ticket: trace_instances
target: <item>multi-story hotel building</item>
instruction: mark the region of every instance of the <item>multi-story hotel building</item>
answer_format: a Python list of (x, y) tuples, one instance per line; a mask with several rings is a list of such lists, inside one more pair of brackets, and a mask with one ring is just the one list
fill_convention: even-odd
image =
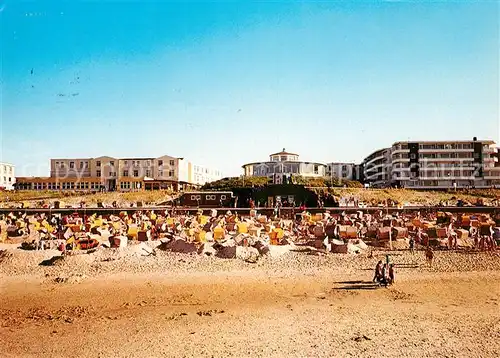
[(432, 188), (438, 189), (461, 188), (467, 187), (484, 188), (500, 185), (500, 169), (498, 148), (492, 140), (479, 140), (475, 138), (471, 141), (432, 141), (396, 142), (390, 148), (377, 151), (365, 159), (365, 180), (373, 187), (393, 186), (419, 189)]
[(15, 179), (15, 166), (11, 164), (5, 163), (0, 162), (0, 190), (10, 190), (14, 189)]
[(390, 185), (391, 171), (391, 148), (384, 148), (375, 151), (365, 158), (362, 165), (363, 167), (363, 171), (364, 181), (374, 187), (382, 187)]
[[(187, 187), (194, 187), (202, 185), (208, 181), (220, 179), (222, 176), (220, 172), (195, 165), (185, 159), (165, 155), (160, 157), (138, 158), (115, 158), (105, 156), (96, 158), (50, 159), (50, 177), (42, 178), (18, 178), (17, 188), (22, 189), (49, 190), (89, 190), (128, 191), (144, 189), (164, 189), (181, 190)], [(200, 171), (203, 171), (204, 175), (200, 175)]]
[(363, 172), (362, 165), (357, 164), (353, 163), (343, 163), (336, 162), (332, 163), (326, 163), (326, 176), (343, 180), (356, 180), (361, 181), (363, 177)]
[(200, 186), (206, 183), (212, 182), (218, 180), (222, 178), (222, 173), (218, 170), (213, 169), (206, 167), (197, 165), (193, 165), (192, 183)]
[(485, 188), (500, 184), (500, 168), (498, 160), (498, 149), (493, 141), (485, 140), (479, 141), (475, 139), (471, 141), (452, 141), (398, 142), (392, 146), (392, 182), (400, 187), (419, 188), (456, 188), (468, 187)]
[(284, 149), (280, 152), (269, 155), (269, 161), (257, 162), (249, 163), (242, 166), (245, 176), (266, 176), (273, 180), (274, 184), (281, 184), (291, 175), (310, 177), (322, 177), (326, 176), (326, 165), (321, 163), (313, 162), (307, 162), (299, 161), (299, 156), (300, 155), (288, 152)]

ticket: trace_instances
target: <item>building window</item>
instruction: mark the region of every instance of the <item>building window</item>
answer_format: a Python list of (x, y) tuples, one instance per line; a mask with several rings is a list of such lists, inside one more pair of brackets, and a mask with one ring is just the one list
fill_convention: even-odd
[(174, 177), (174, 172), (175, 171), (171, 170), (169, 172), (169, 177)]
[(134, 170), (133, 172), (133, 176), (136, 177), (140, 176), (139, 175), (139, 174), (138, 170)]
[(163, 171), (159, 171), (159, 177), (163, 177)]
[(74, 164), (76, 163), (73, 162), (68, 163), (70, 164), (70, 169), (73, 169), (74, 168)]
[(59, 162), (55, 162), (55, 165), (56, 169), (59, 168), (59, 164), (61, 164)]
[(88, 169), (88, 162), (87, 160), (84, 164), (84, 168), (87, 169)]
[(146, 175), (147, 177), (151, 177), (151, 171), (150, 170), (146, 170)]
[(319, 169), (317, 165), (314, 165), (314, 174), (318, 174)]
[(175, 161), (174, 160), (170, 160), (170, 166), (174, 166), (175, 165)]
[(79, 163), (79, 168), (82, 169), (83, 169), (84, 163), (82, 162)]
[(97, 161), (96, 164), (97, 167), (101, 167), (101, 161)]
[(128, 170), (124, 170), (123, 172), (123, 176), (126, 177), (130, 176), (129, 175), (129, 171)]
[(98, 169), (96, 173), (97, 177), (101, 177), (101, 171), (99, 170)]
[(158, 160), (158, 166), (162, 166), (163, 164), (163, 160)]

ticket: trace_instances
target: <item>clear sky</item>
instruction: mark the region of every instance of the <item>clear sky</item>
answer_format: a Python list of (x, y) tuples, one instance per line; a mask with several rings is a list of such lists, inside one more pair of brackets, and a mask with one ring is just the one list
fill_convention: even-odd
[(474, 136), (499, 141), (499, 6), (497, 1), (303, 1), (197, 1), (48, 1), (28, 2), (0, 0), (1, 70), (1, 135), (0, 161), (16, 163), (18, 175), (49, 175), (49, 158), (92, 157), (103, 155), (119, 157), (154, 157), (164, 155), (184, 157), (195, 163), (221, 169), (225, 175), (240, 175), (242, 163), (267, 160), (269, 154), (285, 148), (301, 155), (301, 159), (321, 162), (342, 161), (359, 162), (374, 150), (400, 140), (470, 139)]

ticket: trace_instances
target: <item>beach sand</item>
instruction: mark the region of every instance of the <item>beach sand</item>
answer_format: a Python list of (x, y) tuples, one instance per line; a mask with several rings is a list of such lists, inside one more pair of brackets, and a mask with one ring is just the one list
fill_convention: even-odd
[(311, 270), (289, 272), (276, 263), (276, 270), (269, 271), (272, 261), (264, 267), (248, 264), (243, 269), (219, 271), (190, 270), (139, 272), (112, 272), (83, 277), (73, 282), (57, 283), (35, 273), (12, 276), (2, 273), (0, 284), (1, 302), (0, 317), (1, 357), (283, 357), (382, 357), (500, 357), (500, 271), (441, 272), (400, 268), (396, 284), (387, 288), (371, 285), (372, 271), (362, 265), (356, 270), (346, 270), (329, 265)]

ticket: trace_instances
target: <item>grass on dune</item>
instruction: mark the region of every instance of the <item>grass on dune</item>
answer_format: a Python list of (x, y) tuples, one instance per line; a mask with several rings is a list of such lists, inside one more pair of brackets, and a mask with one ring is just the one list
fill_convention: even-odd
[(488, 200), (500, 198), (500, 190), (496, 189), (480, 189), (452, 191), (421, 191), (405, 189), (372, 189), (338, 188), (331, 188), (330, 191), (336, 198), (353, 196), (360, 200), (368, 203), (375, 202), (383, 202), (389, 199), (402, 203), (415, 203), (429, 205), (435, 205), (446, 201), (463, 200), (467, 202), (474, 203), (480, 198)]
[[(453, 191), (421, 191), (405, 189), (373, 189), (351, 188), (318, 188), (314, 191), (328, 191), (338, 199), (348, 197), (354, 197), (363, 202), (373, 204), (382, 203), (389, 199), (402, 203), (409, 203), (423, 205), (435, 205), (447, 201), (454, 201), (460, 199), (470, 203), (475, 203), (480, 198), (489, 203), (493, 199), (500, 199), (500, 189), (477, 189)], [(163, 202), (177, 195), (175, 192), (163, 191), (142, 191), (121, 193), (117, 192), (107, 193), (93, 193), (37, 191), (0, 192), (0, 203), (6, 205), (18, 202), (27, 202), (31, 207), (38, 206), (42, 201), (51, 202), (58, 200), (67, 205), (76, 205), (83, 201), (88, 205), (94, 205), (99, 202), (110, 204), (115, 201), (122, 206), (141, 201), (144, 205)]]
[(52, 202), (58, 200), (66, 204), (74, 205), (83, 201), (88, 204), (95, 204), (99, 202), (110, 204), (114, 201), (118, 203), (131, 202), (155, 203), (165, 201), (175, 195), (172, 191), (160, 190), (162, 191), (151, 191), (129, 192), (121, 193), (117, 192), (105, 193), (92, 193), (70, 192), (31, 191), (9, 192), (4, 192), (0, 193), (0, 202), (6, 203), (26, 202), (30, 204), (43, 202)]

